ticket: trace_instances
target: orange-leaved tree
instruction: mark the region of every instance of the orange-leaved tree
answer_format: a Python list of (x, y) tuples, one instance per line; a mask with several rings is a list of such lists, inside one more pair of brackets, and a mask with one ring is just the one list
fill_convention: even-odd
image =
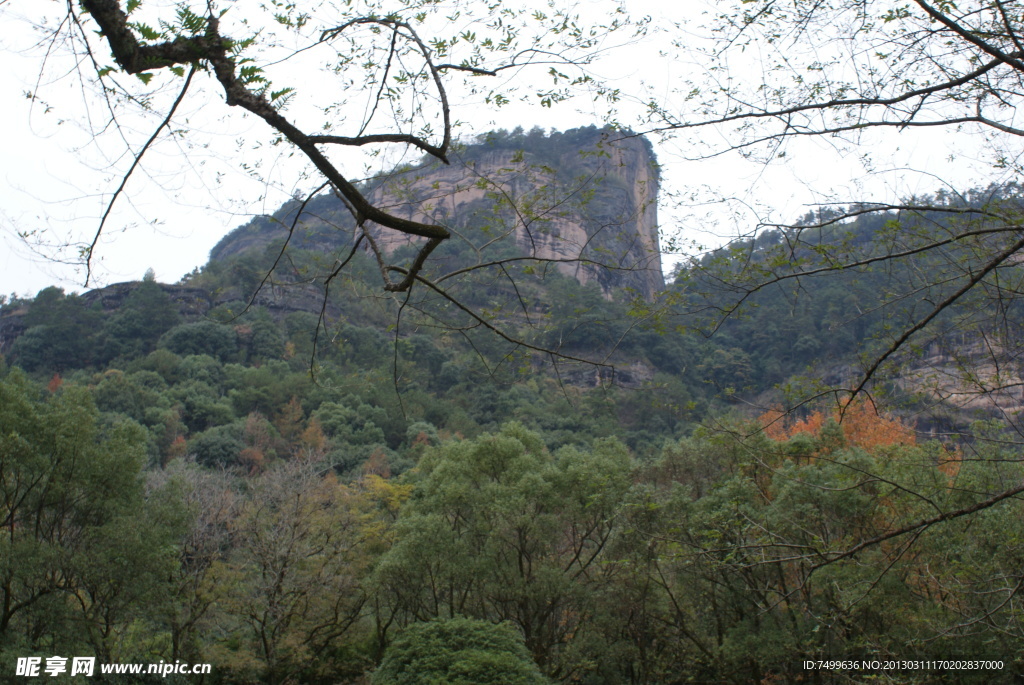
[(758, 419), (768, 437), (776, 441), (785, 441), (801, 433), (820, 438), (824, 427), (832, 420), (839, 425), (847, 445), (860, 447), (870, 452), (879, 447), (894, 445), (916, 445), (915, 431), (892, 415), (880, 413), (871, 398), (859, 398), (843, 402), (829, 412), (818, 410), (803, 418), (794, 420), (780, 410), (770, 410), (761, 415)]

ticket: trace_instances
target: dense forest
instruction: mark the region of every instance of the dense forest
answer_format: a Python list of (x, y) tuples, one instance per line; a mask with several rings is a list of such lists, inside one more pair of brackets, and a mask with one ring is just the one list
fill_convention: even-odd
[[(999, 670), (902, 669), (893, 682), (1012, 682), (1024, 676), (1024, 628), (1019, 597), (1024, 550), (1020, 497), (985, 503), (1024, 476), (1018, 450), (993, 407), (937, 402), (918, 371), (937, 348), (954, 361), (967, 359), (970, 334), (1018, 331), (1020, 305), (1009, 301), (993, 324), (970, 299), (936, 319), (917, 351), (896, 359), (884, 381), (851, 401), (804, 401), (822, 383), (854, 376), (925, 303), (941, 299), (952, 280), (935, 277), (966, 243), (929, 262), (913, 255), (817, 275), (819, 267), (858, 247), (910, 255), (913, 242), (960, 229), (944, 215), (859, 215), (844, 221), (817, 214), (686, 263), (655, 299), (524, 264), (508, 265), (503, 278), (474, 274), (451, 289), (465, 306), (489, 311), (523, 342), (559, 352), (545, 357), (468, 321), (433, 292), (383, 298), (372, 258), (357, 250), (331, 290), (310, 290), (301, 283), (325, 270), (323, 220), (281, 258), (281, 238), (234, 250), (223, 243), (206, 266), (173, 285), (146, 280), (80, 295), (53, 288), (3, 301), (0, 373), (0, 664), (27, 655), (96, 655), (101, 662), (211, 662), (210, 683), (676, 683), (853, 682), (848, 673), (804, 670), (805, 659), (994, 659), (1005, 663)], [(519, 131), (494, 136), (465, 151), (469, 158), (495, 146), (524, 149), (539, 170), (594, 131), (551, 137)], [(287, 228), (295, 203), (239, 229), (243, 236)], [(455, 243), (437, 251), (447, 268), (480, 255)], [(1015, 202), (1016, 188), (976, 193), (987, 202)], [(321, 218), (333, 213), (326, 195), (309, 210)], [(937, 523), (897, 536), (896, 531), (933, 519)], [(969, 206), (972, 196), (933, 201)], [(771, 278), (804, 269), (808, 278)]]

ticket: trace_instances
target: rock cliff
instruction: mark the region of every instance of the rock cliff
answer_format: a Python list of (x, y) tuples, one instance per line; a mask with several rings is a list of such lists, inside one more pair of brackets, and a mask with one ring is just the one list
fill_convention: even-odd
[[(657, 216), (658, 170), (649, 143), (639, 136), (591, 127), (547, 135), (539, 131), (492, 134), (455, 151), (448, 166), (437, 162), (399, 168), (362, 188), (372, 202), (397, 216), (444, 225), (452, 229), (452, 249), (471, 261), (516, 255), (532, 258), (584, 283), (596, 283), (607, 298), (616, 290), (627, 289), (649, 300), (664, 287), (658, 238)], [(334, 196), (322, 195), (306, 205), (292, 240), (292, 248), (328, 251), (340, 249), (352, 241), (352, 219)], [(293, 201), (270, 217), (257, 219), (229, 234), (211, 253), (211, 261), (264, 247), (285, 235), (299, 205)], [(371, 225), (370, 231), (382, 251), (390, 254), (417, 239), (385, 228)]]

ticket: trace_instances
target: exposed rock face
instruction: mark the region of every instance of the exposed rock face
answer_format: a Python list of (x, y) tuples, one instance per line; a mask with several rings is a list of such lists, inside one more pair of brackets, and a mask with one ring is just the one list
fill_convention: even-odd
[[(178, 284), (167, 284), (157, 283), (160, 288), (176, 306), (181, 317), (187, 320), (193, 320), (205, 314), (211, 307), (213, 303), (209, 293), (201, 288), (196, 288)], [(110, 313), (120, 309), (130, 294), (138, 288), (140, 283), (136, 281), (113, 284), (86, 292), (81, 295), (82, 300), (87, 306), (91, 306), (98, 301), (104, 312)]]
[[(628, 289), (649, 300), (664, 287), (658, 238), (657, 216), (658, 170), (650, 145), (640, 137), (592, 128), (545, 136), (541, 133), (497, 135), (453, 154), (450, 166), (437, 163), (397, 170), (374, 187), (363, 188), (372, 202), (397, 216), (450, 227), (455, 249), (474, 254), (482, 261), (514, 254), (544, 261), (582, 283), (597, 283), (607, 298), (616, 290)], [(337, 200), (326, 194), (308, 204), (292, 239), (293, 248), (337, 250), (352, 241), (352, 220)], [(211, 253), (211, 261), (262, 247), (286, 234), (298, 204), (292, 203), (277, 213), (276, 220), (255, 220), (231, 233)], [(373, 225), (369, 230), (381, 251), (388, 254), (420, 239)]]
[[(446, 166), (438, 164), (400, 173), (372, 192), (370, 200), (403, 218), (453, 227), (459, 234), (455, 237), (479, 246), (479, 232), (487, 239), (508, 236), (522, 255), (553, 261), (558, 270), (582, 283), (597, 282), (607, 297), (617, 288), (632, 288), (648, 300), (663, 288), (656, 213), (658, 180), (655, 162), (643, 140), (633, 137), (615, 139), (607, 132), (580, 149), (568, 148), (549, 161), (510, 147), (484, 146), (464, 152), (461, 162)], [(382, 250), (390, 252), (417, 239), (386, 228), (376, 227), (374, 233)]]
[(1019, 344), (1014, 340), (1008, 344), (998, 336), (979, 331), (973, 337), (964, 336), (956, 345), (942, 345), (936, 342), (928, 345), (921, 357), (908, 362), (904, 371), (895, 380), (898, 387), (907, 392), (929, 400), (929, 404), (946, 424), (964, 426), (973, 420), (995, 417), (1013, 425), (1024, 416), (1024, 365), (1021, 361)]
[[(371, 200), (396, 215), (449, 226), (453, 234), (448, 247), (469, 262), (526, 256), (537, 260), (536, 270), (554, 269), (584, 284), (596, 284), (609, 299), (617, 291), (628, 291), (650, 300), (664, 287), (659, 249), (657, 219), (658, 170), (651, 148), (643, 138), (592, 127), (548, 135), (538, 130), (493, 136), (453, 153), (450, 166), (437, 163), (399, 170), (381, 182), (363, 189)], [(326, 193), (305, 204), (289, 246), (331, 254), (341, 253), (353, 242), (353, 219), (334, 196)], [(210, 262), (256, 252), (278, 252), (292, 225), (299, 203), (292, 200), (271, 217), (260, 217), (232, 231), (211, 251)], [(217, 305), (233, 300), (248, 300), (252, 293), (243, 287), (210, 293), (186, 284), (160, 285), (186, 320), (195, 320)], [(296, 311), (318, 311), (323, 302), (321, 286), (310, 284), (278, 289), (268, 284), (253, 302), (280, 314)], [(118, 309), (138, 283), (118, 283), (81, 295), (88, 306), (97, 303), (107, 312)], [(0, 317), (0, 350), (6, 350), (25, 329), (24, 308), (5, 307)], [(369, 227), (380, 249), (389, 254), (411, 243), (409, 236), (376, 226)]]
[[(971, 424), (977, 420), (997, 419), (1008, 425), (1017, 425), (1024, 417), (1024, 363), (1018, 343), (1007, 344), (996, 335), (978, 331), (970, 335), (962, 335), (954, 343), (933, 341), (917, 351), (898, 355), (899, 370), (886, 375), (884, 380), (905, 397), (915, 400), (909, 408), (895, 412), (921, 434), (939, 438), (942, 434), (969, 433)], [(853, 364), (843, 364), (818, 370), (822, 383), (834, 387), (855, 387), (863, 378), (864, 368)]]

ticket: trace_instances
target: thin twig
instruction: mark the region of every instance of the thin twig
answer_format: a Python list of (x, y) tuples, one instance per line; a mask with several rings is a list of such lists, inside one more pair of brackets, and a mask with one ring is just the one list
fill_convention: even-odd
[(85, 286), (88, 286), (92, 275), (92, 261), (93, 255), (106, 223), (116, 201), (123, 191), (130, 177), (141, 162), (144, 155), (155, 141), (163, 129), (168, 126), (173, 115), (185, 96), (191, 83), (193, 76), (198, 69), (197, 65), (193, 63), (185, 79), (184, 85), (164, 118), (150, 137), (135, 156), (131, 166), (123, 176), (119, 185), (109, 201), (90, 245), (85, 251), (86, 257), (86, 273)]

